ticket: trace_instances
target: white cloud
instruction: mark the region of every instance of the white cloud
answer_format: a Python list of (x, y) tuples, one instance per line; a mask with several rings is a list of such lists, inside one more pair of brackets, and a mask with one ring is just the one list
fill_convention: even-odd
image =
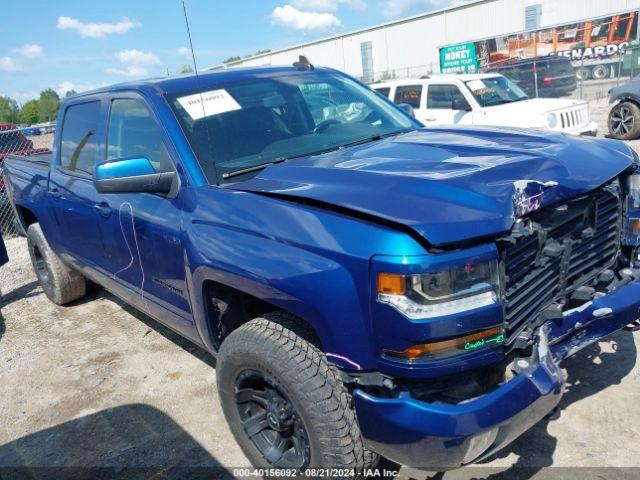
[(334, 14), (327, 12), (309, 12), (300, 10), (288, 4), (283, 6), (279, 6), (274, 9), (271, 15), (271, 20), (272, 24), (280, 25), (289, 28), (308, 31), (313, 30), (321, 30), (333, 27), (337, 27), (341, 26), (341, 22)]
[(115, 54), (116, 59), (122, 64), (122, 68), (118, 69), (112, 68), (106, 70), (111, 73), (134, 77), (148, 76), (150, 68), (161, 64), (160, 60), (153, 54), (134, 49), (121, 50)]
[(64, 96), (68, 92), (73, 90), (79, 93), (86, 91), (95, 89), (107, 85), (107, 83), (86, 83), (80, 82), (78, 83), (66, 80), (58, 85), (55, 89), (60, 96)]
[(338, 9), (339, 5), (344, 5), (351, 8), (359, 10), (365, 10), (367, 6), (364, 0), (291, 0), (291, 4), (293, 7), (303, 11), (318, 12), (334, 12)]
[(21, 66), (15, 62), (14, 58), (7, 56), (3, 56), (5, 57), (0, 57), (0, 70), (9, 73), (16, 73), (24, 71)]
[(42, 47), (36, 44), (26, 44), (22, 47), (13, 49), (13, 52), (22, 56), (29, 60), (33, 60), (37, 58), (42, 57), (44, 53)]
[(112, 34), (124, 34), (133, 28), (141, 26), (141, 23), (135, 20), (132, 20), (127, 17), (122, 17), (119, 22), (109, 23), (84, 23), (74, 18), (61, 15), (58, 19), (57, 28), (62, 30), (66, 29), (78, 31), (83, 38), (102, 38)]
[(191, 51), (189, 48), (185, 47), (182, 47), (178, 49), (177, 52), (180, 56), (187, 58), (191, 58)]
[(467, 3), (472, 0), (384, 0), (380, 5), (383, 15), (388, 18), (397, 18), (417, 13), (424, 12), (449, 6), (458, 6)]

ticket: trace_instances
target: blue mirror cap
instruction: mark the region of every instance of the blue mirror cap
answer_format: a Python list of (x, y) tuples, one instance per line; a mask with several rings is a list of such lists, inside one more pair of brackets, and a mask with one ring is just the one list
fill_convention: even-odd
[(108, 160), (97, 164), (94, 171), (94, 178), (97, 180), (104, 180), (131, 177), (145, 175), (150, 175), (156, 173), (150, 161), (144, 157), (130, 157)]

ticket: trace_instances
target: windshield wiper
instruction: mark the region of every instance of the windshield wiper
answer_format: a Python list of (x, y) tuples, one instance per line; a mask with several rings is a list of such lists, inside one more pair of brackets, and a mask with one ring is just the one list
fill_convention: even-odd
[(278, 164), (284, 162), (287, 158), (280, 157), (271, 161), (256, 165), (233, 171), (229, 172), (222, 173), (222, 178), (226, 180), (233, 177), (260, 170), (265, 168), (271, 165)]
[(378, 134), (358, 140), (344, 144), (339, 147), (341, 149), (350, 147), (364, 144), (390, 137), (395, 136), (408, 132), (410, 130), (402, 130), (383, 134)]

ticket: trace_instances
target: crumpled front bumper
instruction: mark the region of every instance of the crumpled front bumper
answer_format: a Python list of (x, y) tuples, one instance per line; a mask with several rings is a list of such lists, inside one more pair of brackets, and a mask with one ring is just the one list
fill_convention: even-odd
[(562, 396), (565, 379), (558, 363), (586, 346), (640, 318), (640, 280), (636, 280), (604, 296), (565, 314), (559, 323), (549, 322), (540, 328), (539, 341), (532, 357), (515, 362), (516, 376), (488, 394), (460, 404), (429, 403), (417, 400), (407, 395), (394, 398), (375, 397), (360, 390), (354, 392), (355, 407), (362, 434), (368, 448), (400, 464), (439, 471), (459, 467), (488, 456), (501, 449), (540, 420), (557, 405)]

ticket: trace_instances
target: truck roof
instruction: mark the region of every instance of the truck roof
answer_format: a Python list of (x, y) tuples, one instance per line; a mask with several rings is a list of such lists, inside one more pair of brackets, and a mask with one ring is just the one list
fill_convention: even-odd
[[(263, 67), (246, 67), (200, 72), (198, 76), (194, 74), (165, 77), (161, 77), (115, 84), (80, 93), (70, 98), (95, 94), (124, 90), (143, 90), (151, 88), (162, 93), (168, 94), (204, 90), (218, 87), (239, 81), (255, 78), (266, 78), (279, 76), (283, 74), (298, 75), (303, 75), (307, 72), (292, 66), (265, 66)], [(316, 67), (315, 71), (334, 72), (332, 68)]]

